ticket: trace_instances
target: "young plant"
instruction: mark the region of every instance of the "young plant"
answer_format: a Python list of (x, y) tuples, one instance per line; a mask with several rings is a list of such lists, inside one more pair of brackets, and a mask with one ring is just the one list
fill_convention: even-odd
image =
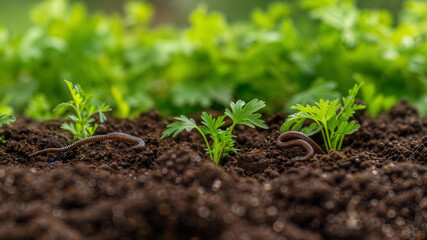
[[(198, 126), (193, 118), (190, 119), (183, 115), (175, 118), (179, 122), (175, 122), (168, 125), (168, 129), (164, 131), (161, 137), (162, 139), (171, 135), (174, 137), (184, 130), (189, 131), (196, 129), (202, 136), (207, 146), (206, 150), (212, 160), (218, 165), (221, 157), (225, 156), (232, 151), (236, 152), (238, 150), (234, 146), (234, 138), (237, 137), (231, 133), (237, 124), (242, 124), (254, 128), (256, 126), (265, 129), (269, 127), (260, 119), (261, 114), (256, 112), (265, 106), (264, 102), (257, 99), (254, 99), (246, 104), (243, 100), (239, 100), (235, 103), (231, 101), (230, 105), (230, 109), (226, 109), (224, 115), (214, 118), (205, 112), (202, 113), (202, 125)], [(224, 130), (220, 128), (225, 124), (224, 120), (227, 116), (232, 120), (232, 124)], [(210, 145), (206, 135), (210, 135), (212, 142)]]
[[(298, 112), (289, 116), (285, 122), (281, 127), (280, 131), (283, 133), (289, 130), (300, 131), (310, 136), (320, 131), (324, 140), (326, 149), (328, 151), (332, 149), (340, 150), (344, 139), (345, 135), (349, 135), (357, 131), (360, 125), (355, 123), (355, 121), (349, 121), (350, 117), (352, 117), (356, 110), (360, 110), (366, 107), (362, 105), (355, 104), (355, 98), (362, 84), (358, 85), (356, 84), (353, 88), (349, 90), (349, 96), (342, 98), (342, 103), (340, 103), (340, 99), (332, 100), (332, 101), (320, 99), (320, 101), (315, 103), (316, 106), (305, 105), (305, 107), (299, 104), (292, 107), (292, 109), (298, 110)], [(310, 126), (303, 127), (304, 122), (309, 119), (314, 121)]]
[(75, 122), (73, 123), (63, 123), (61, 126), (62, 129), (68, 130), (72, 132), (74, 136), (74, 139), (82, 139), (93, 135), (98, 126), (98, 125), (92, 115), (98, 113), (99, 115), (99, 122), (102, 123), (107, 120), (104, 112), (112, 110), (108, 105), (102, 104), (101, 106), (90, 104), (92, 96), (84, 93), (81, 87), (72, 84), (71, 82), (64, 80), (68, 87), (70, 92), (73, 99), (66, 103), (62, 103), (57, 106), (54, 110), (55, 111), (70, 107), (75, 110), (75, 115), (69, 115), (69, 118)]
[[(2, 125), (6, 125), (11, 123), (15, 121), (15, 118), (10, 114), (4, 114), (0, 113), (0, 128)], [(4, 144), (5, 142), (5, 141), (3, 137), (4, 136), (0, 136), (0, 143)]]

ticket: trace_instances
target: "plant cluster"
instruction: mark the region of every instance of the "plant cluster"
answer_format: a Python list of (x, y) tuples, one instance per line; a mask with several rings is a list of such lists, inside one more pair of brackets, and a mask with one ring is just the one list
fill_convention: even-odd
[[(204, 140), (206, 145), (206, 151), (212, 161), (213, 161), (218, 165), (221, 158), (231, 152), (235, 152), (238, 150), (234, 146), (234, 139), (236, 136), (232, 134), (234, 127), (238, 124), (242, 124), (254, 128), (256, 126), (264, 129), (268, 128), (262, 119), (260, 119), (261, 115), (257, 112), (266, 105), (264, 102), (257, 99), (254, 99), (247, 103), (239, 99), (236, 103), (232, 102), (230, 104), (230, 109), (225, 109), (225, 114), (216, 118), (209, 114), (203, 112), (201, 116), (202, 121), (202, 125), (197, 125), (194, 119), (182, 115), (174, 119), (179, 120), (168, 125), (168, 129), (164, 131), (161, 138), (164, 138), (171, 135), (175, 137), (181, 132), (185, 130), (188, 131), (195, 129), (200, 133)], [(228, 127), (224, 130), (220, 128), (226, 123), (224, 122), (226, 117), (230, 118), (232, 122), (231, 126)], [(209, 143), (207, 136), (210, 136), (212, 141)]]
[[(330, 100), (326, 100), (320, 99), (320, 102), (315, 102), (315, 106), (306, 105), (305, 106), (298, 104), (291, 108), (299, 111), (289, 116), (281, 127), (280, 131), (283, 133), (290, 129), (294, 131), (301, 131), (309, 136), (320, 131), (324, 140), (325, 146), (327, 151), (333, 149), (340, 150), (345, 136), (354, 133), (361, 126), (354, 121), (349, 121), (349, 120), (357, 110), (365, 109), (364, 105), (355, 104), (355, 98), (362, 84), (358, 85), (356, 84), (353, 88), (349, 90), (349, 95), (342, 98), (342, 103), (340, 103), (340, 99)], [(306, 120), (310, 120), (314, 122), (306, 127), (303, 126)]]
[(99, 122), (102, 123), (107, 120), (106, 119), (104, 112), (111, 111), (111, 108), (103, 103), (102, 105), (97, 105), (91, 104), (92, 96), (84, 93), (82, 89), (77, 85), (73, 85), (70, 81), (64, 80), (71, 94), (73, 100), (66, 103), (62, 103), (57, 106), (53, 111), (62, 111), (67, 108), (71, 108), (74, 110), (75, 114), (68, 115), (73, 122), (73, 123), (64, 122), (60, 127), (73, 133), (74, 139), (82, 139), (93, 135), (98, 126), (95, 119), (91, 116), (98, 113), (99, 115)]
[(82, 3), (71, 3), (66, 0), (45, 0), (35, 6), (30, 14), (34, 26), (20, 34), (0, 26), (0, 95), (10, 93), (13, 97), (12, 106), (18, 112), (39, 118), (52, 117), (47, 105), (66, 101), (66, 91), (59, 80), (65, 78), (82, 84), (96, 99), (115, 107), (115, 116), (129, 117), (153, 107), (165, 114), (176, 114), (192, 112), (206, 108), (226, 106), (232, 99), (265, 99), (269, 106), (266, 111), (281, 111), (285, 102), (313, 104), (313, 99), (301, 93), (307, 91), (327, 101), (337, 97), (328, 93), (343, 94), (357, 81), (364, 81), (368, 87), (361, 90), (361, 98), (369, 106), (367, 110), (371, 115), (377, 115), (404, 95), (416, 103), (422, 113), (426, 113), (427, 97), (426, 85), (427, 27), (427, 1), (407, 0), (398, 20), (394, 20), (388, 11), (360, 9), (350, 0), (329, 1), (307, 0), (290, 3), (275, 3), (266, 9), (255, 9), (250, 18), (241, 23), (231, 23), (220, 13), (210, 11), (205, 7), (196, 8), (189, 17), (189, 27), (183, 30), (170, 27), (152, 27), (150, 23), (154, 10), (148, 3), (129, 1), (125, 7), (123, 15), (91, 14)]
[[(15, 118), (10, 114), (4, 114), (0, 113), (0, 128), (2, 125), (6, 125), (11, 123), (15, 121)], [(3, 137), (4, 136), (0, 136), (0, 143), (5, 143), (5, 141)]]

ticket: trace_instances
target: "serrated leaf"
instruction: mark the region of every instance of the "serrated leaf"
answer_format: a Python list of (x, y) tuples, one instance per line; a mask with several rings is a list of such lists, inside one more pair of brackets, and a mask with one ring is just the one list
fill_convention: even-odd
[(320, 133), (320, 127), (314, 122), (312, 123), (308, 126), (301, 129), (301, 132), (308, 136), (311, 136), (318, 133), (319, 131)]
[(67, 130), (73, 133), (73, 134), (77, 134), (77, 132), (75, 126), (69, 123), (62, 123), (61, 125), (61, 129)]
[(287, 120), (286, 118), (284, 125), (283, 123), (280, 129), (280, 132), (283, 133), (289, 130), (290, 129), (294, 131), (300, 131), (302, 125), (306, 119), (306, 117), (303, 117), (301, 113), (299, 112), (288, 116)]
[(87, 128), (88, 134), (90, 136), (92, 136), (95, 132), (98, 127), (98, 124), (95, 123), (93, 126)]
[(183, 115), (179, 116), (181, 117), (175, 117), (175, 119), (179, 121), (172, 123), (167, 126), (168, 129), (163, 132), (161, 138), (162, 139), (168, 136), (172, 135), (172, 137), (175, 137), (180, 133), (185, 130), (188, 132), (197, 127), (198, 127), (194, 119), (190, 118), (190, 119)]
[(58, 111), (67, 107), (72, 107), (73, 105), (73, 101), (68, 101), (70, 102), (58, 104), (53, 111), (54, 112)]
[(219, 128), (223, 126), (225, 124), (224, 120), (225, 118), (225, 114), (224, 116), (220, 116), (216, 119), (211, 116), (213, 115), (210, 115), (205, 112), (203, 112), (201, 117), (202, 119), (202, 124), (205, 125), (201, 127), (202, 131), (206, 134), (214, 135), (217, 134)]
[(14, 117), (10, 114), (1, 114), (0, 112), (0, 128), (3, 125), (12, 123), (13, 122), (16, 120), (15, 117)]
[(68, 117), (74, 121), (79, 121), (79, 118), (77, 116), (73, 115), (68, 115)]
[(358, 130), (358, 129), (360, 125), (355, 123), (355, 121), (350, 121), (352, 122), (341, 122), (336, 132), (336, 134), (347, 135), (349, 135), (353, 133)]
[[(225, 130), (219, 130), (218, 139), (218, 143), (213, 145), (213, 150), (214, 152), (222, 150), (221, 158), (229, 154), (229, 152), (234, 151), (238, 151), (234, 148), (234, 144), (235, 142), (233, 138), (237, 137), (236, 136), (230, 133), (229, 130), (230, 129)], [(222, 149), (217, 149), (219, 148), (224, 148)]]
[(255, 126), (262, 128), (267, 129), (268, 127), (261, 118), (261, 114), (257, 113), (256, 112), (265, 106), (264, 102), (257, 99), (254, 99), (246, 104), (243, 100), (239, 100), (235, 103), (231, 101), (230, 106), (231, 111), (228, 109), (226, 109), (225, 114), (232, 119), (235, 124), (242, 124), (250, 127), (255, 129)]

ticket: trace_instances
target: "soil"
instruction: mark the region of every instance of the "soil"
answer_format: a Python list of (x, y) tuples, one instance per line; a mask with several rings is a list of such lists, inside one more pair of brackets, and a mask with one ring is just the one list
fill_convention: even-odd
[[(22, 118), (10, 126), (4, 126), (0, 131), (7, 141), (0, 149), (0, 239), (152, 239), (173, 240), (238, 239), (309, 240), (333, 239), (427, 239), (427, 119), (420, 117), (414, 107), (404, 100), (374, 120), (363, 115), (356, 117), (361, 126), (358, 132), (346, 138), (343, 149), (314, 157), (306, 161), (293, 161), (293, 157), (305, 154), (303, 148), (280, 149), (275, 143), (279, 129), (286, 116), (281, 114), (267, 116), (268, 131), (240, 126), (235, 129), (237, 147), (241, 150), (224, 158), (220, 166), (216, 166), (204, 152), (204, 144), (197, 132), (183, 133), (175, 138), (159, 139), (160, 134), (173, 119), (165, 118), (153, 110), (129, 121), (111, 118), (97, 129), (96, 134), (122, 132), (138, 136), (147, 142), (144, 149), (130, 149), (131, 144), (114, 141), (99, 142), (62, 154), (51, 153), (28, 158), (28, 154), (49, 147), (61, 147), (73, 142), (71, 134), (59, 128), (62, 121), (56, 120), (37, 122)], [(314, 140), (321, 142), (318, 136)]]

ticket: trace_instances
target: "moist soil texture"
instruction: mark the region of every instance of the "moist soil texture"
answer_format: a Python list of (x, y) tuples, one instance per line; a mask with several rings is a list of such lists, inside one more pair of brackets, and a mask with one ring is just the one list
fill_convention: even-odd
[[(355, 118), (361, 125), (359, 131), (347, 137), (341, 151), (332, 151), (323, 155), (317, 154), (305, 161), (294, 161), (294, 157), (305, 154), (305, 150), (299, 146), (287, 149), (279, 148), (276, 144), (280, 126), (287, 116), (281, 114), (266, 116), (267, 130), (238, 126), (235, 130), (237, 152), (225, 157), (217, 167), (204, 152), (204, 142), (197, 132), (183, 132), (175, 138), (160, 139), (161, 134), (172, 119), (163, 117), (153, 110), (129, 121), (111, 118), (97, 129), (96, 134), (122, 132), (139, 137), (147, 143), (144, 149), (132, 149), (129, 143), (114, 141), (95, 142), (69, 152), (44, 154), (29, 158), (28, 154), (45, 148), (62, 147), (73, 142), (71, 134), (59, 128), (62, 121), (56, 120), (37, 122), (21, 118), (11, 125), (1, 127), (0, 132), (7, 142), (0, 145), (0, 239), (130, 239), (195, 240), (217, 239), (232, 240), (270, 239), (274, 240), (367, 239), (427, 239), (427, 119), (420, 117), (414, 107), (403, 100), (387, 112), (374, 119), (361, 114)], [(321, 143), (321, 138), (315, 135), (314, 140)]]

